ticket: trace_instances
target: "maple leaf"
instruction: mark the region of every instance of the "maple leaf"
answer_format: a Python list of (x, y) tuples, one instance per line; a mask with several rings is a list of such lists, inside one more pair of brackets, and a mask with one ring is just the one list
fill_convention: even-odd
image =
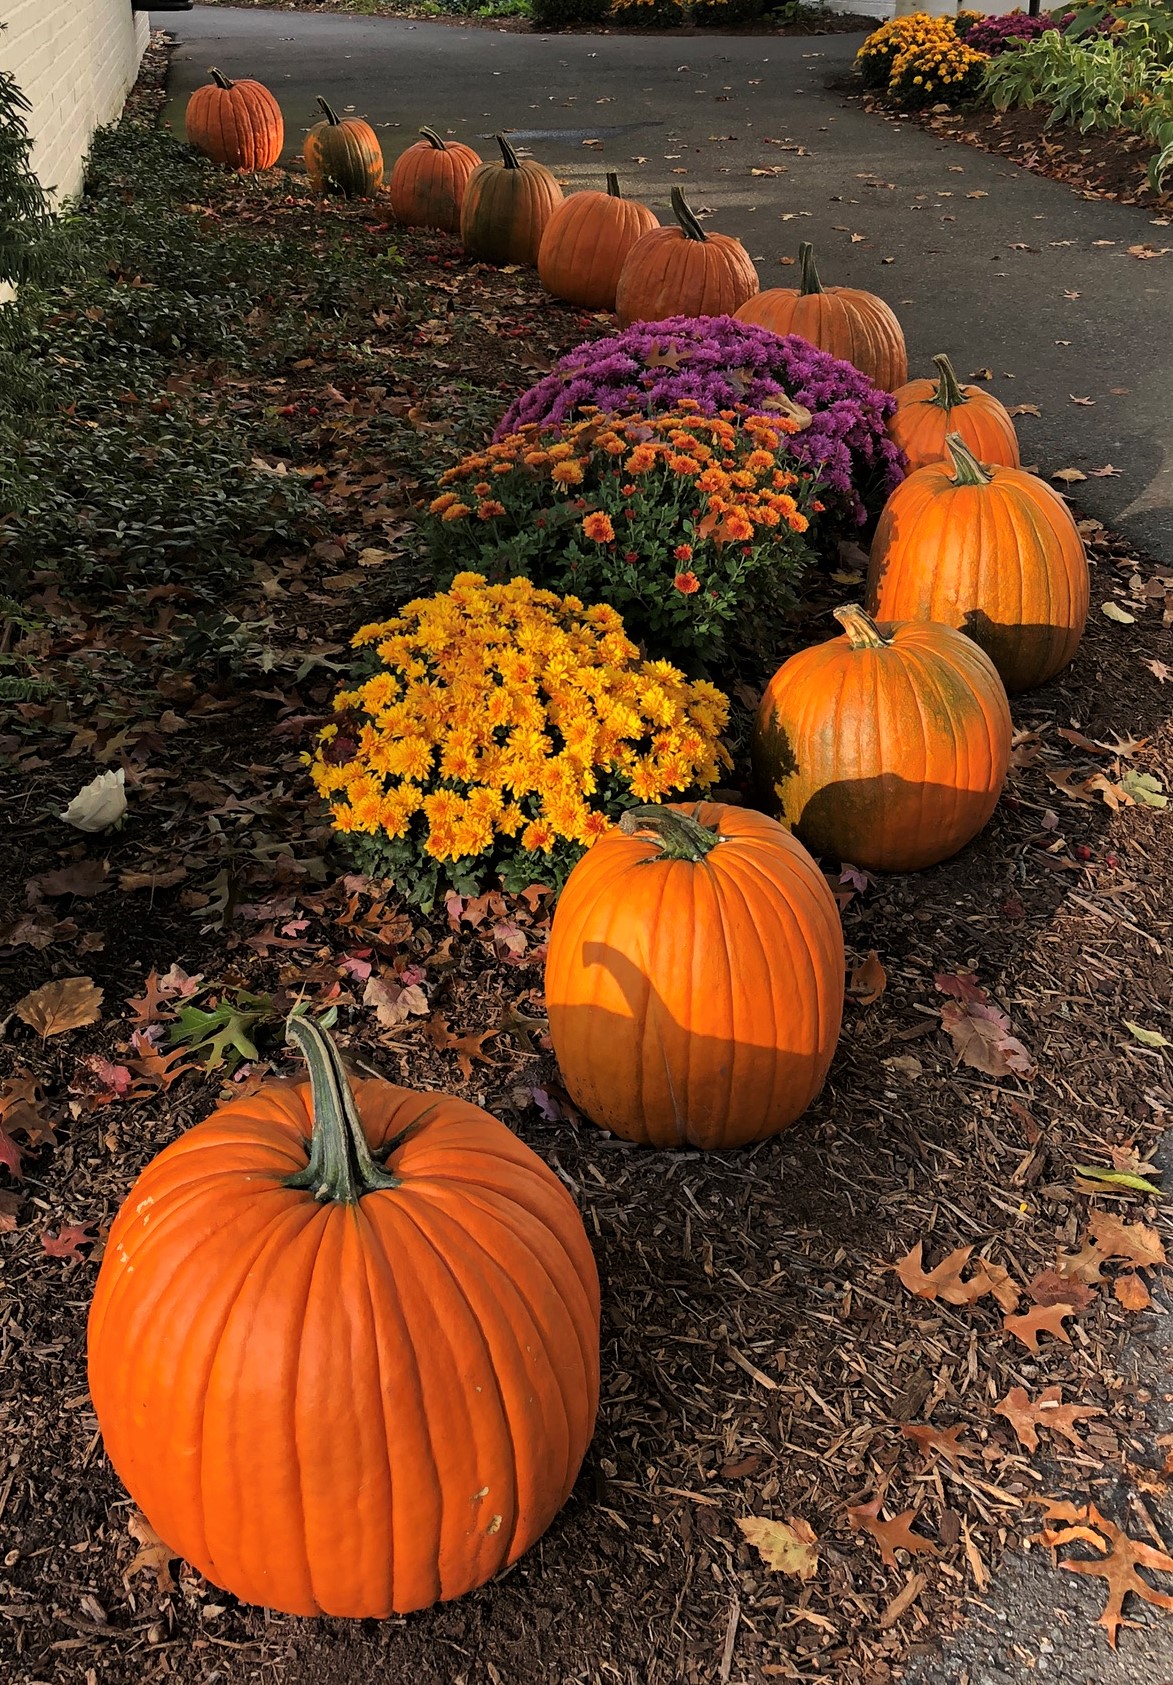
[(55, 1236), (46, 1230), (41, 1237), (44, 1250), (49, 1256), (77, 1260), (83, 1258), (78, 1248), (93, 1241), (95, 1237), (89, 1232), (92, 1224), (85, 1225), (63, 1225)]
[(174, 1589), (175, 1584), (169, 1564), (178, 1556), (162, 1540), (139, 1510), (134, 1510), (130, 1516), (127, 1526), (130, 1536), (140, 1547), (123, 1575), (123, 1583), (129, 1591), (131, 1579), (137, 1572), (148, 1570), (154, 1573), (159, 1594), (165, 1595)]
[(1038, 1352), (1038, 1336), (1044, 1332), (1069, 1345), (1071, 1341), (1063, 1325), (1064, 1318), (1075, 1315), (1075, 1307), (1066, 1303), (1058, 1303), (1045, 1306), (1039, 1305), (1022, 1316), (1006, 1315), (1003, 1322), (1004, 1330), (1018, 1338), (1033, 1354)]
[(886, 1566), (898, 1567), (895, 1550), (901, 1547), (913, 1555), (918, 1553), (939, 1554), (936, 1545), (922, 1536), (912, 1532), (911, 1525), (919, 1513), (910, 1508), (892, 1519), (883, 1521), (878, 1518), (883, 1499), (878, 1496), (866, 1504), (848, 1507), (846, 1513), (849, 1523), (853, 1529), (867, 1531), (880, 1546), (881, 1558)]
[(787, 1524), (761, 1517), (747, 1517), (738, 1520), (737, 1525), (748, 1542), (757, 1550), (768, 1567), (775, 1571), (793, 1575), (803, 1582), (809, 1581), (817, 1571), (819, 1559), (816, 1535), (808, 1523), (800, 1518), (792, 1518)]
[(947, 1000), (940, 1009), (941, 1023), (953, 1042), (956, 1063), (962, 1062), (994, 1078), (1015, 1074), (1031, 1076), (1034, 1067), (1026, 1048), (1012, 1035), (1010, 1018), (990, 1002), (972, 1001), (958, 1002)]
[(20, 1000), (12, 1010), (44, 1039), (95, 1023), (99, 1020), (103, 992), (89, 977), (75, 976), (50, 982), (31, 992)]
[(948, 1430), (935, 1428), (930, 1424), (906, 1424), (902, 1428), (903, 1435), (915, 1443), (921, 1453), (926, 1467), (930, 1466), (935, 1457), (943, 1458), (953, 1470), (959, 1469), (960, 1458), (978, 1456), (978, 1451), (958, 1443), (961, 1434), (965, 1431), (964, 1424), (958, 1424)]
[(1104, 1411), (1098, 1407), (1063, 1405), (1061, 1387), (1054, 1385), (1045, 1389), (1033, 1404), (1024, 1388), (1016, 1386), (994, 1408), (996, 1413), (1002, 1415), (1009, 1422), (1022, 1446), (1029, 1452), (1034, 1452), (1039, 1445), (1038, 1428), (1042, 1427), (1062, 1436), (1078, 1447), (1083, 1448), (1083, 1441), (1073, 1427), (1076, 1421), (1104, 1415)]
[(1173, 1559), (1163, 1550), (1131, 1538), (1090, 1503), (1082, 1511), (1072, 1506), (1062, 1506), (1067, 1513), (1074, 1511), (1071, 1525), (1058, 1530), (1045, 1530), (1041, 1539), (1056, 1551), (1063, 1545), (1079, 1541), (1108, 1554), (1103, 1561), (1088, 1558), (1068, 1559), (1058, 1564), (1063, 1570), (1102, 1577), (1108, 1585), (1108, 1595), (1104, 1609), (1097, 1623), (1105, 1628), (1110, 1645), (1116, 1649), (1119, 1626), (1137, 1626), (1123, 1616), (1124, 1600), (1130, 1592), (1159, 1609), (1173, 1612), (1173, 1595), (1157, 1590), (1140, 1576), (1140, 1567), (1173, 1575)]
[(859, 1005), (865, 1008), (880, 998), (887, 986), (887, 974), (875, 950), (870, 950), (865, 959), (853, 966), (847, 988), (848, 995)]
[(1123, 1259), (1135, 1266), (1151, 1266), (1164, 1265), (1167, 1261), (1163, 1245), (1156, 1229), (1141, 1223), (1130, 1224), (1112, 1213), (1094, 1211), (1089, 1214), (1089, 1224), (1094, 1242), (1103, 1257)]
[(384, 1029), (392, 1029), (403, 1023), (411, 1016), (421, 1016), (428, 1011), (428, 1001), (423, 989), (416, 983), (405, 986), (395, 977), (371, 976), (364, 987), (363, 1004), (374, 1007), (377, 1021)]

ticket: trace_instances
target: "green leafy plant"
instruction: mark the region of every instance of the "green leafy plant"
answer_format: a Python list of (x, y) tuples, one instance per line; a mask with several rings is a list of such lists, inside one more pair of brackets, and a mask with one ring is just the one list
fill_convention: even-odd
[(8, 70), (0, 69), (0, 283), (19, 284), (37, 279), (46, 263), (45, 247), (51, 224), (48, 200), (30, 162), (32, 145), (25, 119), (32, 106)]

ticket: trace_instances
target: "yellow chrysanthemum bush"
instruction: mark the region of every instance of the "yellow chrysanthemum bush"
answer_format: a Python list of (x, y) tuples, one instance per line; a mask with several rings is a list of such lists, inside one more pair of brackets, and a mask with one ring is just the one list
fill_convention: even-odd
[(786, 440), (801, 424), (790, 415), (740, 418), (731, 413), (705, 417), (690, 403), (663, 414), (612, 416), (594, 410), (552, 432), (530, 424), (464, 460), (441, 477), (442, 493), (430, 504), (432, 555), (442, 570), (474, 568), (497, 580), (521, 574), (543, 586), (611, 604), (622, 613), (627, 631), (654, 653), (696, 666), (720, 661), (729, 629), (758, 609), (788, 605), (791, 584), (806, 564), (808, 515), (819, 510), (812, 472), (786, 454)]
[(891, 19), (872, 31), (859, 50), (855, 60), (865, 86), (885, 90), (891, 98), (906, 107), (974, 95), (979, 89), (987, 56), (966, 46), (963, 39), (975, 15), (967, 12), (954, 17), (918, 12)]
[(427, 907), (446, 886), (470, 895), (499, 878), (508, 889), (561, 881), (578, 858), (630, 806), (708, 788), (731, 763), (721, 741), (730, 713), (726, 696), (706, 681), (690, 682), (667, 661), (643, 661), (615, 609), (542, 590), (523, 577), (493, 585), (476, 573), (461, 573), (446, 592), (411, 602), (393, 619), (363, 627), (352, 642), (366, 654), (366, 670), (334, 699), (335, 719), (323, 728), (311, 764), (312, 779), (365, 872), (392, 880), (404, 898)]

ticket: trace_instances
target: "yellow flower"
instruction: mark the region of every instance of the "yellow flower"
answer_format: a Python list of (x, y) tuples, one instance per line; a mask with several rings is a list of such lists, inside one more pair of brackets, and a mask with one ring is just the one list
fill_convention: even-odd
[(583, 467), (576, 461), (567, 461), (557, 461), (551, 472), (551, 478), (559, 484), (572, 485), (580, 484), (584, 478)]
[(446, 523), (455, 521), (471, 514), (471, 509), (468, 504), (458, 501), (449, 505), (443, 513), (442, 518)]

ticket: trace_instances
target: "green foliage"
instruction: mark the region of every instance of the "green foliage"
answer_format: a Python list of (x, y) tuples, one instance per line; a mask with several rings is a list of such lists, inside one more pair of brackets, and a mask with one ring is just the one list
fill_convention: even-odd
[(610, 0), (531, 0), (531, 14), (534, 27), (541, 30), (562, 28), (578, 24), (594, 24), (602, 22), (607, 16), (610, 6)]
[(31, 141), (24, 118), (32, 107), (10, 73), (0, 68), (0, 283), (19, 284), (36, 280), (42, 270), (51, 223), (48, 202), (40, 182), (30, 168)]

